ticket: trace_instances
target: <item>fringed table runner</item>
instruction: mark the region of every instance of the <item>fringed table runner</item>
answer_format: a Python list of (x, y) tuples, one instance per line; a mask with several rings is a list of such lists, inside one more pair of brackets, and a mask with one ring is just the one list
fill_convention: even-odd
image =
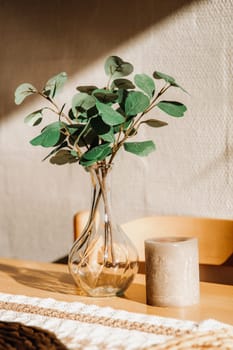
[[(215, 320), (206, 320), (200, 323), (193, 322), (129, 312), (110, 308), (76, 302), (63, 302), (52, 299), (43, 299), (17, 295), (5, 294), (0, 294), (0, 338), (0, 349), (24, 349), (23, 347), (15, 347), (4, 348), (4, 335), (9, 334), (26, 339), (25, 334), (31, 334), (39, 335), (40, 328), (48, 333), (42, 339), (48, 338), (51, 331), (51, 340), (53, 335), (62, 344), (70, 350), (140, 350), (144, 349), (163, 350), (210, 349), (233, 350), (233, 327), (219, 322)], [(34, 347), (24, 347), (27, 349), (60, 349), (59, 345), (56, 346), (53, 338), (53, 347), (48, 345), (44, 347), (39, 345), (39, 341), (35, 341)], [(39, 327), (38, 330), (32, 327)], [(1, 348), (1, 342), (3, 343), (3, 347)], [(31, 329), (27, 329), (29, 325)]]

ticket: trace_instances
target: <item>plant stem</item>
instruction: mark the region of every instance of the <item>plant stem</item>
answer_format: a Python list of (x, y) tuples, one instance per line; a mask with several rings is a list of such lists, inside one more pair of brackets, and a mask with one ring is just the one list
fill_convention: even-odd
[(168, 90), (171, 86), (171, 84), (167, 85), (165, 85), (159, 92), (151, 103), (147, 110), (146, 109), (146, 113), (147, 113), (157, 105), (155, 104), (154, 104), (160, 96)]
[(167, 85), (167, 83), (158, 93), (155, 97), (150, 104), (150, 106), (143, 112), (140, 115), (125, 133), (124, 137), (120, 140), (118, 139), (116, 146), (114, 148), (108, 164), (112, 164), (113, 159), (114, 159), (117, 152), (124, 143), (128, 138), (130, 134), (135, 127), (137, 130), (140, 125), (140, 122), (143, 116), (146, 114), (156, 106), (155, 102), (157, 101), (159, 97), (163, 94), (170, 88), (171, 84)]
[(113, 243), (113, 236), (112, 238), (113, 233), (112, 222), (109, 204), (109, 199), (107, 193), (108, 191), (106, 183), (107, 176), (110, 168), (106, 165), (96, 169), (96, 174), (100, 188), (103, 201), (104, 211), (104, 263), (106, 264), (109, 260), (109, 248), (110, 250), (112, 263), (114, 266), (115, 262), (115, 256), (112, 241)]
[[(56, 109), (57, 110), (55, 110), (51, 108), (47, 107), (45, 108), (48, 109), (52, 111), (60, 117), (61, 116), (71, 125), (73, 125), (73, 123), (71, 119), (63, 112), (64, 104), (61, 110), (59, 108), (57, 104), (49, 97), (45, 95), (41, 92), (38, 92), (38, 94), (50, 102)], [(81, 136), (82, 135), (80, 135), (76, 141), (73, 147), (77, 152), (80, 159), (82, 155), (82, 152), (78, 145), (78, 142)], [(70, 135), (69, 131), (66, 129), (69, 134)], [(82, 134), (84, 132), (80, 133)]]
[(38, 92), (38, 94), (47, 100), (55, 107), (57, 111), (53, 111), (60, 116), (62, 116), (68, 123), (72, 125), (72, 121), (62, 110), (61, 112), (58, 106), (50, 97), (45, 95), (41, 92)]

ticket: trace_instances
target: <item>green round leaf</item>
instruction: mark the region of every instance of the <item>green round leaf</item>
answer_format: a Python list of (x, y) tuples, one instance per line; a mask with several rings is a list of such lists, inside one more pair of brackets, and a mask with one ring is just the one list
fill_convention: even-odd
[(138, 88), (139, 88), (147, 94), (151, 99), (154, 94), (155, 90), (155, 85), (154, 80), (147, 75), (145, 74), (136, 74), (134, 78), (134, 81)]
[(162, 79), (166, 81), (166, 82), (170, 84), (174, 87), (180, 88), (180, 89), (186, 93), (188, 92), (182, 87), (176, 83), (174, 78), (170, 76), (160, 72), (156, 71), (153, 73), (153, 77), (156, 79)]
[(39, 109), (41, 110), (38, 110), (30, 114), (24, 118), (24, 122), (27, 124), (31, 126), (35, 126), (39, 124), (42, 120), (42, 113), (43, 109)]
[(109, 143), (104, 143), (106, 144), (99, 145), (92, 148), (83, 154), (83, 155), (80, 161), (80, 164), (85, 166), (89, 166), (97, 162), (98, 161), (105, 159), (107, 156), (111, 154), (111, 148), (109, 147)]
[(33, 94), (37, 92), (37, 89), (32, 85), (28, 83), (24, 83), (20, 85), (19, 85), (15, 91), (15, 104), (19, 105), (20, 104), (23, 102), (26, 97)]
[(183, 92), (188, 93), (186, 90), (175, 82), (171, 84), (174, 88), (175, 87), (180, 88)]
[(90, 124), (92, 128), (100, 138), (104, 141), (111, 143), (115, 141), (113, 127), (109, 125), (105, 124), (100, 116), (96, 116), (98, 117), (95, 117), (90, 120)]
[(115, 140), (113, 127), (111, 127), (110, 131), (108, 133), (104, 134), (100, 134), (99, 136), (102, 140), (106, 142), (113, 143)]
[(187, 109), (185, 105), (179, 102), (173, 101), (160, 101), (157, 105), (158, 109), (159, 108), (166, 113), (171, 116), (178, 117), (182, 117)]
[(162, 79), (166, 81), (166, 82), (171, 84), (175, 83), (175, 79), (172, 77), (166, 74), (156, 71), (153, 73), (153, 77), (156, 79)]
[(112, 83), (112, 88), (117, 87), (115, 88), (122, 89), (134, 89), (135, 87), (135, 86), (130, 80), (126, 79), (115, 79)]
[(92, 94), (101, 102), (105, 103), (112, 102), (116, 101), (118, 97), (118, 94), (112, 92), (104, 89), (95, 89)]
[(128, 62), (124, 62), (120, 57), (116, 56), (109, 56), (105, 63), (105, 70), (106, 74), (112, 77), (121, 77), (126, 76), (132, 73), (133, 71), (133, 66), (132, 64)]
[(87, 93), (87, 94), (91, 95), (94, 90), (98, 89), (96, 86), (92, 85), (87, 85), (89, 86), (80, 86), (76, 87), (77, 90), (81, 92)]
[(98, 136), (99, 135), (104, 134), (109, 132), (111, 128), (111, 126), (103, 122), (102, 118), (98, 115), (98, 116), (91, 118), (90, 123), (90, 124), (93, 130), (94, 129)]
[(67, 145), (67, 141), (65, 141), (61, 143), (51, 151), (50, 152), (43, 160), (44, 161), (53, 155), (59, 150), (63, 148), (66, 148), (68, 144)]
[(120, 89), (117, 91), (118, 95), (118, 100), (117, 100), (122, 110), (123, 108), (124, 110), (124, 106), (127, 95), (128, 97), (129, 91), (124, 89)]
[(87, 160), (91, 160), (95, 159), (98, 160), (98, 158), (102, 155), (103, 151), (110, 145), (107, 143), (105, 144), (96, 146), (89, 150), (85, 153), (84, 153), (83, 157)]
[(162, 127), (168, 125), (168, 123), (158, 120), (154, 119), (149, 119), (144, 121), (143, 121), (139, 124), (146, 124), (151, 127), (155, 128)]
[(102, 103), (98, 101), (96, 102), (96, 106), (104, 122), (105, 123), (111, 126), (117, 125), (123, 123), (125, 120), (125, 118), (118, 112), (108, 105)]
[(98, 161), (96, 160), (86, 160), (85, 158), (81, 158), (79, 163), (83, 166), (86, 167), (88, 167), (96, 163)]
[(41, 134), (30, 141), (30, 142), (33, 146), (37, 146), (39, 145), (45, 147), (51, 147), (56, 145), (60, 138), (60, 131), (63, 126), (64, 125), (60, 122), (54, 122), (42, 130)]
[(78, 161), (78, 159), (75, 153), (69, 150), (59, 150), (54, 156), (50, 158), (50, 163), (60, 165), (68, 164), (73, 163)]
[(77, 112), (77, 110), (84, 110), (86, 111), (91, 108), (95, 106), (96, 101), (94, 97), (86, 93), (77, 93), (79, 94), (75, 94), (72, 99), (72, 111), (75, 116), (76, 116)]
[(43, 93), (47, 96), (51, 98), (53, 98), (56, 94), (63, 86), (67, 80), (67, 76), (66, 72), (62, 72), (57, 75), (54, 76), (48, 80), (43, 90)]
[(153, 141), (149, 140), (150, 141), (136, 142), (125, 142), (124, 145), (124, 149), (128, 152), (135, 154), (139, 156), (146, 156), (150, 153), (155, 150), (155, 145)]
[(143, 112), (149, 107), (150, 103), (150, 101), (148, 97), (142, 93), (137, 91), (131, 91), (128, 95), (125, 102), (125, 111), (128, 116), (136, 115), (139, 113)]

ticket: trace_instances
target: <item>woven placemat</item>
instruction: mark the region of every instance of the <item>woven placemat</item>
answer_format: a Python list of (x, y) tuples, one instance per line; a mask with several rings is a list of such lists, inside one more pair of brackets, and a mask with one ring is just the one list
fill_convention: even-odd
[[(80, 302), (63, 302), (52, 299), (34, 298), (21, 295), (16, 295), (0, 293), (0, 320), (6, 322), (10, 322), (14, 321), (30, 327), (39, 327), (54, 333), (59, 340), (70, 350), (141, 350), (150, 349), (163, 350), (167, 349), (177, 350), (192, 349), (226, 349), (223, 347), (213, 347), (213, 343), (225, 346), (225, 343), (232, 341), (231, 337), (233, 332), (233, 327), (214, 320), (205, 320), (200, 323), (196, 322), (136, 313), (113, 309), (109, 307), (101, 307), (91, 304), (88, 305)], [(226, 348), (233, 350), (233, 346)], [(232, 331), (228, 334), (226, 330)], [(8, 350), (5, 346), (4, 350)], [(22, 348), (15, 348), (18, 350)]]
[(174, 339), (166, 341), (166, 343), (161, 344), (148, 347), (144, 350), (185, 350), (189, 349), (202, 350), (233, 350), (233, 331), (230, 329), (224, 329), (226, 328), (217, 330), (205, 332), (197, 332), (192, 334), (179, 336)]

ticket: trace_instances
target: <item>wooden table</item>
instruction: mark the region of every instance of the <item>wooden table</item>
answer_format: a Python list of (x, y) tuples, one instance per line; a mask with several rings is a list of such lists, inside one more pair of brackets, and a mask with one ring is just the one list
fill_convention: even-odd
[(93, 298), (85, 296), (75, 285), (69, 273), (66, 265), (43, 263), (2, 258), (0, 261), (0, 293), (19, 294), (34, 297), (49, 298), (53, 298), (57, 300), (72, 302), (73, 301), (79, 301), (88, 304), (93, 304), (101, 306), (108, 306), (117, 309), (121, 309), (133, 312), (152, 314), (159, 316), (171, 317), (196, 321), (201, 321), (205, 319), (212, 318), (233, 325), (233, 286), (221, 285), (201, 282), (201, 299), (200, 304), (194, 306), (181, 308), (164, 308), (154, 307), (146, 305), (145, 288), (145, 280), (143, 275), (138, 275), (133, 283), (126, 292), (124, 297)]

